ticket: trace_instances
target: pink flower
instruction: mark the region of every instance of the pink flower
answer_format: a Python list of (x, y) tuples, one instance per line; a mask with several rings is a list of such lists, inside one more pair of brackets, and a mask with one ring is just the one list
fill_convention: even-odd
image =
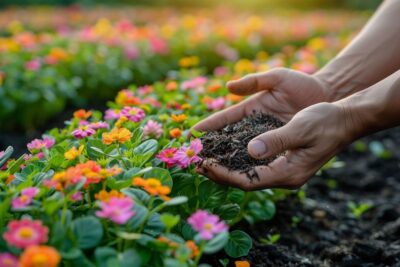
[(3, 235), (4, 240), (10, 245), (23, 249), (29, 246), (38, 245), (42, 243), (46, 243), (48, 240), (48, 228), (42, 225), (42, 222), (39, 220), (22, 219), (19, 221), (13, 220), (9, 222), (7, 227), (8, 229)]
[(72, 132), (72, 135), (76, 138), (81, 139), (91, 135), (95, 134), (96, 131), (94, 129), (87, 125), (82, 125), (80, 126)]
[(18, 262), (18, 258), (12, 254), (7, 252), (5, 253), (0, 253), (0, 267), (18, 267), (20, 266)]
[(109, 126), (109, 124), (105, 122), (101, 121), (97, 121), (99, 122), (93, 122), (89, 124), (89, 127), (96, 130), (99, 129), (107, 129)]
[(217, 215), (211, 214), (206, 211), (202, 210), (198, 210), (188, 218), (188, 222), (192, 227), (196, 231), (199, 233), (201, 238), (205, 240), (211, 240), (215, 235), (228, 230), (228, 226), (222, 221), (220, 219)]
[(184, 90), (193, 89), (203, 89), (203, 87), (207, 81), (207, 78), (202, 76), (198, 76), (200, 77), (193, 78), (192, 80), (185, 81), (181, 84), (181, 88)]
[(168, 53), (168, 48), (167, 43), (164, 39), (152, 37), (149, 41), (150, 41), (150, 45), (151, 49), (154, 53), (163, 55)]
[(228, 72), (229, 71), (228, 68), (220, 66), (220, 67), (215, 68), (214, 71), (214, 76), (220, 77), (226, 75)]
[(177, 153), (177, 148), (167, 148), (159, 153), (156, 157), (157, 158), (163, 162), (166, 163), (167, 167), (170, 168), (176, 163), (175, 156), (176, 151)]
[(124, 52), (125, 56), (129, 59), (132, 60), (136, 59), (139, 55), (139, 50), (134, 46), (127, 46), (126, 48), (125, 46)]
[(96, 212), (96, 216), (103, 218), (107, 218), (115, 223), (120, 224), (125, 224), (129, 219), (135, 215), (135, 213), (132, 209), (134, 204), (132, 199), (128, 197), (119, 198), (113, 197), (109, 199), (109, 201), (100, 203), (101, 210)]
[(30, 187), (23, 189), (21, 192), (21, 196), (14, 198), (11, 203), (12, 207), (12, 209), (16, 210), (25, 208), (26, 207), (31, 204), (34, 197), (38, 194), (40, 190), (38, 188), (34, 187)]
[(121, 110), (121, 115), (126, 117), (131, 121), (136, 122), (140, 122), (145, 116), (145, 114), (143, 110), (139, 108), (127, 106)]
[(42, 138), (44, 139), (35, 139), (29, 143), (27, 144), (27, 148), (33, 153), (45, 148), (48, 149), (52, 147), (55, 143), (55, 141), (53, 138), (47, 137)]
[(106, 110), (105, 114), (104, 119), (109, 120), (115, 119), (119, 119), (120, 117), (120, 113), (121, 111), (117, 109), (109, 109), (107, 110)]
[(144, 127), (144, 135), (148, 137), (152, 137), (159, 138), (163, 133), (162, 125), (159, 123), (152, 120), (149, 120), (145, 126)]
[(78, 201), (79, 201), (83, 199), (82, 192), (78, 191), (79, 192), (76, 192), (70, 196), (70, 199), (75, 202)]
[(0, 158), (4, 156), (5, 152), (6, 151), (0, 151)]
[(217, 98), (212, 100), (208, 103), (206, 103), (208, 109), (211, 110), (219, 110), (223, 108), (225, 104), (225, 99), (223, 97), (219, 97)]
[(29, 197), (24, 195), (22, 195), (13, 199), (12, 200), (11, 205), (13, 210), (16, 210), (25, 208), (31, 204), (32, 202), (32, 198)]
[(187, 168), (190, 164), (195, 163), (200, 161), (201, 159), (198, 155), (201, 151), (203, 147), (200, 140), (199, 139), (195, 139), (190, 143), (189, 147), (185, 146), (183, 146), (175, 153), (174, 158), (175, 161), (178, 166), (182, 168)]
[(25, 63), (25, 68), (28, 70), (35, 71), (39, 69), (40, 69), (41, 65), (41, 63), (39, 59), (33, 59)]
[(25, 195), (32, 198), (36, 196), (39, 192), (40, 190), (38, 188), (34, 187), (29, 187), (22, 189), (21, 194), (21, 195)]

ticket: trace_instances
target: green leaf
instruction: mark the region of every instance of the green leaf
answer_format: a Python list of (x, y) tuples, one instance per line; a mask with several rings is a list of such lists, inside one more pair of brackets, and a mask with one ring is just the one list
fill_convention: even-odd
[(225, 231), (214, 237), (214, 238), (207, 242), (204, 248), (204, 253), (208, 254), (212, 254), (217, 252), (223, 248), (227, 243), (229, 238), (229, 235), (227, 231)]
[(13, 147), (9, 146), (4, 152), (4, 154), (1, 158), (0, 156), (0, 167), (1, 167), (5, 164), (12, 154), (14, 150)]
[(200, 203), (201, 207), (206, 208), (214, 208), (219, 206), (225, 201), (227, 194), (227, 187), (219, 185), (209, 180), (204, 180), (206, 181), (201, 182), (199, 186), (199, 195)]
[(122, 253), (120, 260), (120, 267), (140, 267), (141, 265), (141, 259), (139, 255), (136, 250), (132, 249), (128, 249)]
[(82, 256), (82, 251), (80, 249), (76, 248), (72, 248), (71, 250), (67, 251), (61, 251), (61, 255), (64, 260), (73, 260), (78, 258)]
[(140, 189), (136, 188), (125, 188), (121, 190), (121, 192), (135, 200), (135, 202), (139, 202), (143, 204), (147, 204), (150, 198), (150, 197), (147, 193)]
[(150, 167), (152, 168), (148, 168), (143, 174), (143, 177), (148, 178), (155, 178), (159, 180), (160, 180), (163, 185), (167, 185), (168, 187), (172, 188), (173, 184), (172, 178), (168, 170), (162, 168), (154, 167)]
[(275, 214), (276, 210), (275, 203), (270, 200), (265, 200), (265, 201), (261, 203), (257, 201), (253, 201), (248, 204), (248, 214), (251, 216), (246, 216), (246, 219), (251, 223), (262, 220), (269, 220), (273, 218)]
[(179, 222), (180, 218), (180, 216), (179, 215), (175, 215), (167, 213), (165, 213), (160, 216), (160, 219), (167, 229), (171, 229)]
[(166, 206), (170, 206), (179, 205), (187, 202), (188, 200), (189, 199), (185, 196), (177, 196), (179, 197), (175, 197), (164, 203)]
[(13, 174), (19, 170), (21, 165), (26, 161), (24, 159), (25, 155), (24, 153), (23, 155), (18, 158), (15, 162), (13, 162), (9, 168), (9, 173), (12, 174)]
[(237, 204), (232, 203), (230, 204), (226, 204), (221, 206), (216, 209), (214, 213), (218, 215), (219, 215), (220, 218), (224, 220), (229, 220), (233, 219), (240, 214), (240, 206)]
[(97, 265), (101, 267), (107, 267), (107, 262), (111, 259), (115, 258), (115, 260), (118, 256), (118, 254), (116, 250), (112, 248), (108, 247), (97, 247), (94, 253)]
[(250, 236), (244, 232), (239, 230), (235, 230), (230, 233), (228, 241), (224, 248), (225, 252), (231, 257), (236, 258), (246, 256), (249, 252), (252, 246), (252, 240)]
[(141, 155), (149, 153), (153, 154), (157, 151), (158, 145), (158, 144), (157, 140), (153, 139), (148, 139), (150, 140), (147, 140), (142, 143), (133, 150), (134, 153), (137, 154)]
[(160, 214), (156, 213), (152, 215), (151, 215), (147, 222), (146, 226), (145, 227), (144, 232), (150, 235), (155, 236), (160, 234), (165, 228), (165, 227), (160, 218)]
[(101, 158), (105, 156), (105, 152), (103, 151), (107, 148), (106, 147), (102, 142), (101, 140), (95, 139), (89, 139), (86, 145), (86, 150), (89, 157), (89, 158), (94, 159), (96, 159)]
[(77, 219), (73, 221), (72, 227), (78, 243), (78, 247), (82, 249), (88, 249), (94, 247), (99, 244), (103, 236), (103, 230), (102, 226), (100, 222), (96, 217), (92, 216), (82, 217)]
[(139, 228), (146, 218), (146, 217), (148, 213), (148, 209), (145, 207), (137, 203), (136, 202), (133, 208), (133, 209), (135, 212), (135, 216), (132, 217), (127, 223), (127, 225), (128, 229), (132, 231), (137, 229), (138, 228)]

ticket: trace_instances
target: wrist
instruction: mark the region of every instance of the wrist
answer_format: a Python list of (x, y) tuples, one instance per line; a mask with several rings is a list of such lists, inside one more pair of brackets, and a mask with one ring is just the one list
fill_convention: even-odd
[(376, 106), (372, 100), (365, 97), (363, 93), (357, 93), (353, 95), (332, 103), (334, 105), (339, 108), (343, 124), (345, 133), (347, 137), (349, 143), (363, 136), (375, 131), (376, 126), (380, 123), (377, 119), (379, 111), (379, 106)]

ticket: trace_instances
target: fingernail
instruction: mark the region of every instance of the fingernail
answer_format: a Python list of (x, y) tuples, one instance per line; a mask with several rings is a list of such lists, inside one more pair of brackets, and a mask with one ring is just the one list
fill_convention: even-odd
[(249, 142), (249, 149), (251, 153), (251, 154), (259, 156), (261, 156), (265, 154), (267, 152), (265, 143), (261, 141), (257, 140), (256, 140)]

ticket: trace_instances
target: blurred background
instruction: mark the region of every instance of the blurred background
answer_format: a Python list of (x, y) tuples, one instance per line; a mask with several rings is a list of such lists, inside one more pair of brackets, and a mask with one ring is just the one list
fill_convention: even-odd
[[(228, 5), (239, 7), (237, 8), (256, 9), (285, 8), (339, 8), (362, 9), (373, 9), (377, 7), (382, 0), (304, 0), (300, 1), (296, 0), (248, 0), (244, 1), (238, 0), (230, 0)], [(13, 5), (62, 5), (66, 6), (74, 4), (78, 4), (86, 6), (91, 6), (99, 4), (114, 5), (112, 6), (121, 5), (141, 5), (164, 6), (183, 6), (187, 7), (200, 6), (206, 7), (211, 6), (220, 5), (221, 3), (215, 0), (190, 1), (184, 0), (1, 0), (0, 5), (3, 7)]]
[(230, 0), (228, 4), (213, 0), (191, 1), (183, 0), (0, 0), (0, 151), (9, 145), (15, 146), (19, 151), (23, 151), (27, 142), (42, 135), (45, 131), (55, 127), (61, 127), (77, 108), (105, 110), (107, 101), (115, 99), (118, 91), (131, 85), (143, 86), (164, 80), (175, 73), (193, 69), (205, 75), (213, 75), (220, 66), (227, 66), (240, 74), (254, 70), (254, 60), (263, 60), (264, 69), (281, 66), (312, 73), (338, 52), (362, 27), (381, 1), (377, 0)]

